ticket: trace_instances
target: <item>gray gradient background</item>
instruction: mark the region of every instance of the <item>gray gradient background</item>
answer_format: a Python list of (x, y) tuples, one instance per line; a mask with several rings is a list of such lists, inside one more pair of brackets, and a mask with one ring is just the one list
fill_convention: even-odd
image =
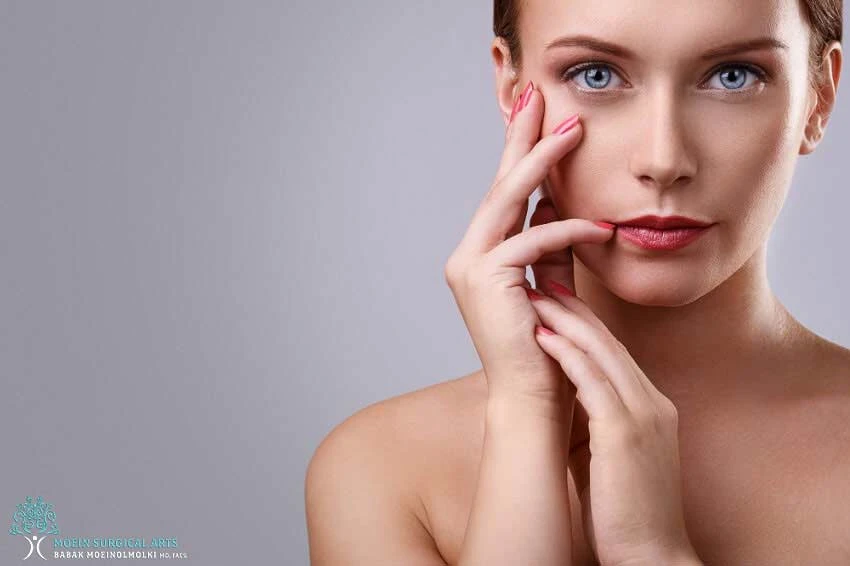
[[(39, 494), (54, 504), (63, 536), (176, 536), (192, 564), (306, 564), (308, 560), (303, 501), (304, 472), (314, 448), (335, 424), (370, 403), (470, 372), (480, 366), (443, 276), (443, 267), (494, 175), (503, 140), (489, 53), (492, 1), (146, 1), (1, 1), (0, 8), (0, 349), (2, 456), (0, 507), (8, 529), (15, 504)], [(842, 91), (825, 140), (813, 155), (800, 158), (792, 189), (770, 240), (769, 277), (778, 296), (803, 323), (830, 340), (850, 345), (846, 217), (850, 202), (846, 180), (850, 174), (850, 71), (845, 63)], [(0, 563), (18, 563), (26, 542), (4, 534), (0, 539)]]

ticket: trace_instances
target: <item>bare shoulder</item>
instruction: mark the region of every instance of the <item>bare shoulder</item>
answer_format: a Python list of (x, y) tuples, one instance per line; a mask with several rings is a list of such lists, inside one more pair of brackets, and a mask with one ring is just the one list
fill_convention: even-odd
[(810, 350), (814, 361), (813, 382), (818, 383), (823, 387), (822, 392), (826, 396), (839, 401), (845, 400), (850, 401), (850, 349), (842, 345), (815, 334), (811, 334)]
[(437, 463), (434, 456), (447, 449), (454, 431), (456, 441), (469, 440), (466, 432), (477, 417), (473, 414), (479, 406), (482, 380), (476, 380), (474, 373), (379, 401), (357, 411), (332, 429), (317, 447), (308, 465), (305, 481), (305, 499), (311, 559), (313, 565), (347, 563), (445, 565), (430, 532), (429, 519), (421, 495)]
[(842, 345), (819, 336), (818, 345), (822, 352), (827, 363), (832, 364), (839, 375), (844, 378), (850, 376), (850, 349)]

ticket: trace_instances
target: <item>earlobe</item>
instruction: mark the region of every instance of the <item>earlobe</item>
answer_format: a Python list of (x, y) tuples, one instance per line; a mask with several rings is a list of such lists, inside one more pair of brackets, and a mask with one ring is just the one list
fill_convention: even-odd
[[(822, 129), (820, 123), (820, 115), (814, 115), (810, 120), (805, 129), (799, 152), (800, 155), (807, 155), (813, 153), (820, 140), (822, 137)], [(815, 125), (811, 123), (815, 121)]]
[(842, 59), (841, 45), (836, 41), (827, 46), (822, 62), (822, 68), (815, 87), (810, 92), (810, 100), (806, 114), (807, 119), (799, 151), (801, 155), (811, 154), (823, 137), (827, 123), (833, 109), (837, 94), (838, 85), (840, 78)]
[(809, 92), (809, 98), (806, 110), (806, 121), (798, 153), (801, 155), (807, 155), (813, 152), (817, 144), (816, 135), (816, 126), (819, 122), (818, 117), (818, 93), (813, 87)]

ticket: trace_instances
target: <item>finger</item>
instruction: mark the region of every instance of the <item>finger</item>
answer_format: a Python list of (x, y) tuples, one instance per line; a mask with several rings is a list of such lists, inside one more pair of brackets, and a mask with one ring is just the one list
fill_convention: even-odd
[(610, 329), (600, 320), (596, 314), (581, 298), (569, 293), (569, 289), (565, 290), (562, 282), (551, 278), (543, 288), (551, 298), (555, 300), (603, 333), (608, 334), (613, 342), (621, 351), (635, 372), (638, 379), (650, 397), (657, 399), (656, 395), (663, 395), (649, 379), (619, 339), (611, 333)]
[[(506, 130), (506, 142), (493, 185), (500, 181), (533, 147), (540, 138), (540, 129), (544, 108), (543, 97), (537, 93), (532, 81), (528, 82), (527, 88), (518, 96), (510, 121)], [(528, 199), (525, 199), (516, 216), (516, 220), (504, 238), (509, 238), (523, 230), (528, 209)]]
[[(505, 145), (493, 184), (482, 202), (487, 202), (492, 196), (492, 189), (519, 161), (522, 157), (528, 154), (540, 137), (540, 127), (544, 106), (542, 96), (537, 94), (533, 82), (529, 81), (526, 87), (516, 98), (510, 120), (506, 129)], [(517, 211), (513, 212), (515, 219), (512, 226), (502, 239), (506, 239), (522, 231), (528, 210), (528, 199), (526, 198)]]
[(614, 230), (606, 228), (586, 219), (572, 218), (565, 220), (559, 220), (532, 227), (501, 243), (489, 253), (486, 261), (492, 261), (497, 266), (508, 267), (527, 266), (539, 262), (544, 254), (561, 251), (575, 243), (604, 243), (613, 236)]
[[(531, 266), (537, 288), (542, 289), (549, 289), (549, 281), (573, 281), (573, 258), (571, 247), (567, 247), (546, 253), (535, 262)], [(560, 219), (550, 197), (544, 197), (537, 202), (535, 211), (531, 217), (529, 227), (546, 224)]]
[(508, 239), (521, 232), (523, 229), (525, 223), (525, 219), (528, 211), (528, 199), (523, 201), (517, 214), (517, 218), (514, 224), (508, 231), (505, 236), (505, 239)]
[(540, 138), (541, 124), (545, 104), (543, 98), (530, 80), (525, 90), (519, 94), (515, 104), (515, 108), (520, 107), (515, 113), (506, 130), (504, 149), (499, 163), (494, 181), (494, 186), (530, 151)]
[(567, 282), (560, 278), (549, 278), (545, 283), (543, 287), (547, 294), (566, 308), (580, 316), (590, 324), (601, 331), (607, 331), (608, 329), (605, 325), (582, 299), (575, 294), (574, 288), (569, 287)]
[[(474, 253), (486, 253), (506, 238), (518, 222), (524, 223), (524, 216), (520, 221), (519, 213), (527, 207), (529, 197), (547, 176), (551, 168), (579, 143), (581, 128), (578, 124), (563, 134), (550, 133), (541, 139), (490, 189), (478, 209), (464, 237), (463, 246)], [(524, 112), (534, 105), (537, 97), (533, 96)]]
[(603, 333), (579, 316), (548, 296), (544, 295), (531, 303), (543, 326), (570, 340), (593, 360), (603, 372), (625, 406), (634, 414), (642, 414), (654, 403), (637, 377), (633, 368), (625, 358), (622, 351), (614, 345), (615, 339), (608, 333)]
[(620, 421), (629, 416), (628, 411), (603, 371), (580, 347), (567, 337), (556, 333), (548, 334), (546, 328), (538, 326), (535, 335), (541, 348), (559, 363), (567, 377), (577, 390), (576, 397), (586, 409), (590, 418), (596, 418), (608, 421)]

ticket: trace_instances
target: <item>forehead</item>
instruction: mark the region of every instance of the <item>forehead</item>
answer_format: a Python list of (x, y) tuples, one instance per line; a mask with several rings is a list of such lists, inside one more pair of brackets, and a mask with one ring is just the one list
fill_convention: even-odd
[(640, 56), (667, 53), (679, 58), (700, 53), (716, 45), (759, 37), (774, 37), (791, 46), (807, 39), (807, 29), (799, 0), (524, 0), (519, 28), (525, 53), (540, 53), (550, 41), (565, 35), (591, 35), (626, 46)]

